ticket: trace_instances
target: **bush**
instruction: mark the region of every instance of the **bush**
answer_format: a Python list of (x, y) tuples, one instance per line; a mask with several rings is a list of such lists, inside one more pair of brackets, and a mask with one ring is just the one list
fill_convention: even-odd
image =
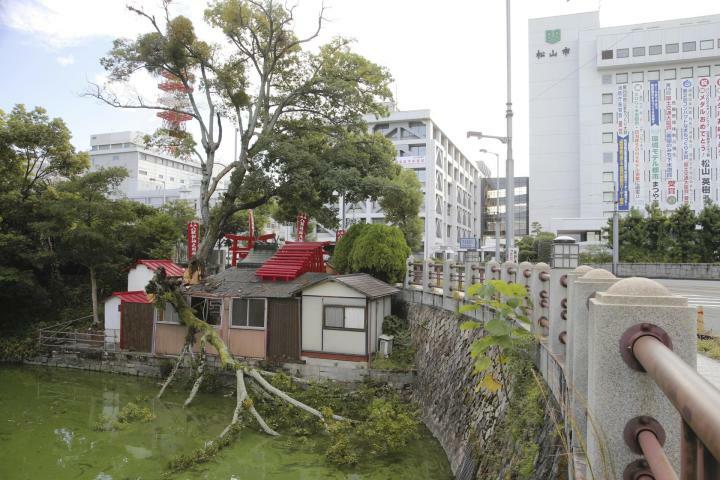
[(402, 331), (406, 331), (408, 327), (407, 321), (395, 315), (388, 315), (384, 317), (382, 328), (382, 332), (383, 334), (395, 336)]

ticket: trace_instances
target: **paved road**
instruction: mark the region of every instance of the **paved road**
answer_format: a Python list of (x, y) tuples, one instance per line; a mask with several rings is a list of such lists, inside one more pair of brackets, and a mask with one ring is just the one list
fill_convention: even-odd
[(702, 306), (704, 311), (704, 318), (705, 328), (716, 335), (720, 335), (720, 279), (716, 281), (655, 279), (670, 289), (672, 293), (687, 297), (690, 305), (695, 307)]

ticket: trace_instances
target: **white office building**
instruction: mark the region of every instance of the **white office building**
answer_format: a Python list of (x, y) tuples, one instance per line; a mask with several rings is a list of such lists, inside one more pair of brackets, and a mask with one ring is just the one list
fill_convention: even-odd
[[(171, 200), (184, 200), (191, 204), (199, 214), (199, 203), (201, 172), (201, 167), (198, 162), (173, 156), (168, 153), (146, 148), (143, 139), (144, 134), (136, 131), (127, 131), (91, 135), (91, 169), (114, 167), (125, 167), (128, 171), (129, 175), (119, 187), (119, 195), (151, 206), (159, 207)], [(214, 197), (225, 190), (225, 182), (222, 182)]]
[[(433, 121), (429, 110), (392, 111), (388, 117), (378, 119), (371, 115), (365, 118), (372, 132), (379, 132), (392, 141), (398, 151), (396, 161), (403, 167), (413, 170), (422, 184), (425, 197), (420, 213), (424, 223), (424, 240), (421, 253), (425, 258), (454, 256), (459, 249), (459, 238), (481, 238), (480, 179), (491, 175), (484, 163), (470, 161)], [(345, 226), (360, 222), (373, 223), (385, 223), (384, 214), (377, 202), (366, 201), (344, 206)], [(343, 207), (341, 203), (339, 215), (342, 219)]]
[(672, 210), (685, 203), (699, 211), (707, 201), (719, 202), (718, 159), (720, 148), (720, 15), (615, 27), (600, 28), (598, 11), (578, 14), (529, 20), (529, 39), (530, 189), (533, 199), (530, 209), (530, 222), (540, 222), (544, 230), (573, 235), (580, 240), (598, 240), (601, 229), (612, 215), (616, 201), (620, 213), (657, 202), (663, 210)]

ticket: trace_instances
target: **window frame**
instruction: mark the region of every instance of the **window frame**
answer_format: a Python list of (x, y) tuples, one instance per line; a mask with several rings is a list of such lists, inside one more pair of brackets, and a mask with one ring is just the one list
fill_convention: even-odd
[[(229, 322), (228, 327), (233, 329), (256, 330), (266, 330), (268, 317), (268, 299), (260, 297), (231, 297), (229, 316)], [(264, 302), (264, 314), (263, 325), (262, 327), (250, 326), (249, 321), (250, 300), (260, 300)], [(233, 313), (235, 300), (240, 300), (245, 301), (246, 306), (244, 320), (245, 318), (246, 325), (233, 325)]]
[(669, 44), (665, 44), (665, 54), (675, 54), (680, 52), (680, 44), (678, 43), (667, 43)]
[(223, 298), (210, 297), (198, 296), (189, 295), (189, 301), (190, 307), (194, 310), (195, 307), (192, 304), (194, 299), (202, 299), (208, 302), (217, 301), (215, 302), (220, 302), (220, 306), (218, 322), (217, 324), (211, 324), (201, 316), (197, 317), (201, 320), (204, 321), (213, 327), (218, 328), (222, 325), (223, 315), (222, 316), (223, 308)]
[[(366, 332), (368, 320), (365, 306), (344, 305), (338, 304), (323, 304), (322, 326), (323, 330), (347, 331), (356, 332)], [(346, 321), (346, 315), (345, 310), (351, 308), (363, 310), (363, 328), (359, 329), (355, 328), (349, 328), (345, 327)], [(327, 318), (326, 312), (327, 308), (343, 308), (343, 327), (328, 326), (326, 322)]]
[[(173, 305), (167, 302), (164, 310), (160, 311), (156, 310), (156, 323), (160, 324), (173, 325), (182, 325), (182, 322), (180, 321), (179, 314), (175, 311)], [(174, 315), (177, 317), (177, 321), (170, 321), (165, 319), (165, 315), (168, 308), (172, 309), (174, 311)]]

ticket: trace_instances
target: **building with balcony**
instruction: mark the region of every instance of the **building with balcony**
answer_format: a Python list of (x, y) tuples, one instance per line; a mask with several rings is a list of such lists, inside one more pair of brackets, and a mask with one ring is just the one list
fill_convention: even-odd
[[(391, 111), (388, 117), (380, 118), (369, 116), (365, 118), (372, 132), (381, 134), (392, 141), (397, 151), (396, 162), (403, 167), (414, 171), (422, 185), (425, 199), (420, 212), (424, 225), (424, 239), (421, 251), (414, 253), (425, 258), (453, 256), (459, 250), (459, 238), (481, 238), (481, 220), (480, 181), (491, 174), (485, 163), (470, 161), (432, 119), (429, 109), (408, 111)], [(377, 202), (369, 201), (340, 205), (339, 214), (346, 228), (356, 222), (385, 223), (384, 213)]]
[(597, 241), (616, 207), (622, 214), (655, 202), (666, 212), (686, 204), (698, 212), (709, 202), (719, 202), (720, 181), (718, 174), (720, 151), (720, 15), (611, 27), (600, 27), (598, 11), (529, 20), (529, 91), (530, 137), (529, 142), (530, 188), (534, 197), (530, 209), (530, 222), (539, 222), (545, 230), (573, 236), (579, 240)]
[[(499, 178), (491, 177), (482, 179), (481, 184), (482, 207), (481, 244), (484, 250), (492, 251), (495, 244), (496, 222), (499, 222), (500, 232), (500, 243), (504, 249), (505, 241), (505, 235), (507, 200), (507, 178), (503, 177)], [(516, 237), (529, 235), (529, 177), (514, 177), (514, 232)]]

